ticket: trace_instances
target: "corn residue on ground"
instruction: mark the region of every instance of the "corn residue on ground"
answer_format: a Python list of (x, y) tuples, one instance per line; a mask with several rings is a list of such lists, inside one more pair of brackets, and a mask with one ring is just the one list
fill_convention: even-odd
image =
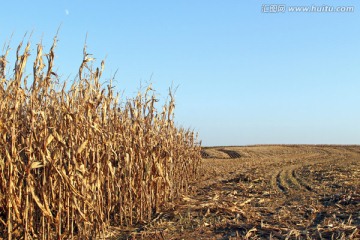
[[(230, 147), (219, 147), (203, 148), (202, 174), (199, 180), (193, 186), (194, 192), (185, 196), (170, 209), (159, 214), (154, 222), (142, 228), (115, 239), (186, 239), (318, 239), (360, 239), (360, 146), (310, 145), (260, 145), (258, 146)], [(223, 156), (224, 151), (229, 153), (227, 157)]]

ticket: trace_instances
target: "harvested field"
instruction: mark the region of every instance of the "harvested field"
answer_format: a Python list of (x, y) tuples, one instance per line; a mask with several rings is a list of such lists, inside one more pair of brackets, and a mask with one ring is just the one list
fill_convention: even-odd
[(296, 145), (278, 145), (275, 146), (223, 147), (205, 148), (201, 151), (205, 157), (202, 161), (202, 175), (200, 180), (193, 184), (193, 193), (184, 196), (168, 210), (160, 213), (151, 223), (121, 235), (119, 239), (126, 239), (130, 237), (149, 239), (281, 239), (360, 239), (360, 146)]

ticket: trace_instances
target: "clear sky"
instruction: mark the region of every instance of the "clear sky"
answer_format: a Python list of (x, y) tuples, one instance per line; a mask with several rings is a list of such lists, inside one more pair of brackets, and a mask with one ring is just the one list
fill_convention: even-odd
[[(197, 131), (204, 145), (236, 145), (285, 143), (292, 144), (302, 143), (317, 144), (360, 144), (360, 2), (344, 0), (281, 0), (277, 1), (259, 0), (179, 0), (123, 1), (117, 0), (95, 1), (86, 0), (32, 1), (2, 1), (0, 19), (0, 42), (1, 46), (12, 36), (13, 56), (17, 45), (25, 33), (33, 31), (31, 48), (36, 51), (36, 43), (42, 39), (46, 49), (50, 47), (52, 39), (61, 23), (55, 66), (65, 79), (69, 76), (74, 79), (82, 59), (82, 49), (87, 32), (88, 51), (100, 61), (106, 57), (106, 65), (103, 81), (108, 80), (118, 70), (116, 77), (116, 89), (129, 97), (134, 96), (141, 83), (152, 82), (161, 99), (166, 99), (167, 89), (172, 84), (177, 87), (175, 118), (177, 124)], [(264, 4), (275, 4), (290, 6), (354, 6), (355, 10), (351, 13), (309, 13), (301, 12), (263, 13)]]

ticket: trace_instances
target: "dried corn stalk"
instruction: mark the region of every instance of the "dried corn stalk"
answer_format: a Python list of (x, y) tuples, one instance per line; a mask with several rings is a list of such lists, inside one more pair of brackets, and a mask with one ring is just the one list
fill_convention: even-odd
[(57, 40), (55, 36), (54, 42), (48, 54), (44, 54), (42, 45), (38, 43), (36, 56), (33, 65), (32, 85), (28, 88), (25, 70), (29, 54), (30, 42), (21, 53), (22, 43), (17, 49), (14, 75), (7, 76), (6, 71), (9, 47), (0, 58), (0, 238), (15, 239), (48, 239), (89, 238), (102, 235), (110, 225), (127, 226), (150, 220), (157, 211), (188, 189), (189, 182), (195, 179), (200, 161), (200, 147), (192, 131), (174, 127), (173, 118), (174, 101), (173, 96), (160, 113), (154, 106), (157, 101), (151, 93), (151, 87), (133, 99), (129, 100), (121, 107), (118, 103), (118, 95), (114, 94), (111, 84), (103, 90), (99, 82), (104, 66), (104, 62), (94, 72), (91, 63), (92, 59), (84, 47), (84, 58), (79, 70), (79, 79), (67, 91), (65, 84), (59, 88), (56, 84), (58, 75), (53, 71), (54, 53)]

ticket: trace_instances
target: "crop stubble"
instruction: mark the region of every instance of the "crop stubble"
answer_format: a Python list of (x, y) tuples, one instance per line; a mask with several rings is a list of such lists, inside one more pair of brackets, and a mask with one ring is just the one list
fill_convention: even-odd
[[(185, 196), (181, 202), (170, 211), (171, 218), (161, 219), (149, 228), (170, 239), (262, 239), (266, 238), (281, 239), (332, 239), (360, 239), (360, 146), (302, 145), (260, 145), (245, 147), (215, 147), (202, 149), (206, 156), (202, 163), (202, 176), (195, 186), (194, 194)], [(239, 153), (240, 158), (216, 158), (225, 150)], [(139, 235), (146, 236), (146, 230)]]

